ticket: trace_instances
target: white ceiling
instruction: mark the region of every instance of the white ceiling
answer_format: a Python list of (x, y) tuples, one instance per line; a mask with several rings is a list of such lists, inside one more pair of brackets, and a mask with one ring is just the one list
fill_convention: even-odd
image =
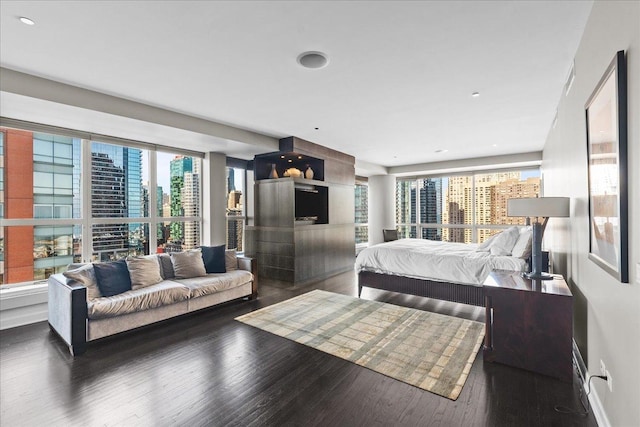
[[(42, 1), (1, 1), (0, 6), (0, 66), (279, 138), (294, 135), (354, 155), (358, 160), (390, 166), (538, 151), (542, 149), (592, 5), (592, 1), (408, 1), (257, 1), (225, 2), (187, 1)], [(296, 63), (297, 55), (307, 50), (325, 51), (331, 60), (325, 69), (305, 70)], [(17, 17), (26, 16), (37, 22), (35, 26), (23, 25)], [(477, 99), (470, 96), (475, 90), (482, 94)]]

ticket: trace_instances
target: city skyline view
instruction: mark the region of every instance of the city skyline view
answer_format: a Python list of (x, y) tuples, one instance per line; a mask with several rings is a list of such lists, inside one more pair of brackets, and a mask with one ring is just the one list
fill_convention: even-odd
[(524, 218), (507, 217), (506, 205), (508, 198), (537, 197), (540, 192), (540, 173), (536, 170), (527, 170), (469, 175), (459, 175), (447, 177), (425, 178), (414, 180), (398, 180), (396, 186), (396, 219), (400, 236), (444, 241), (470, 243), (480, 243), (500, 230), (500, 226), (518, 224), (524, 224)]

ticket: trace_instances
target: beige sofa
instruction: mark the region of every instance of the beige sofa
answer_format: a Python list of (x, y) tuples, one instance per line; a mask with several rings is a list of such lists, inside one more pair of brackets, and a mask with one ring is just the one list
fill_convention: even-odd
[[(86, 351), (88, 342), (108, 336), (209, 307), (232, 300), (247, 297), (251, 300), (257, 296), (257, 267), (254, 259), (243, 257), (237, 257), (237, 269), (229, 269), (224, 273), (214, 273), (203, 276), (176, 280), (171, 267), (167, 267), (166, 258), (162, 261), (158, 260), (163, 280), (150, 286), (129, 290), (114, 296), (89, 298), (87, 286), (78, 281), (69, 279), (62, 274), (53, 274), (48, 280), (48, 319), (50, 327), (65, 341), (73, 355), (78, 355)], [(169, 257), (165, 253), (158, 257)]]

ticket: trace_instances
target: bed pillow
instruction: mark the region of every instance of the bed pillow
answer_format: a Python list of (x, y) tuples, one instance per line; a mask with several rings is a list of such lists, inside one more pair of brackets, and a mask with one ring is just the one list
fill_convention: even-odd
[(177, 279), (186, 279), (195, 277), (206, 276), (206, 272), (201, 250), (198, 249), (188, 251), (171, 253), (171, 259), (175, 277)]
[(218, 246), (201, 246), (200, 248), (202, 252), (202, 257), (207, 274), (212, 273), (226, 273), (225, 260), (225, 245), (220, 245)]
[(73, 264), (69, 265), (69, 270), (62, 273), (67, 279), (76, 281), (84, 285), (87, 289), (87, 300), (98, 298), (102, 296), (98, 287), (93, 265), (89, 263), (81, 265)]
[(518, 239), (519, 235), (519, 231), (518, 227), (510, 227), (498, 235), (493, 239), (490, 247), (490, 251), (492, 255), (506, 256), (510, 256), (512, 252), (514, 246)]
[(134, 257), (127, 257), (126, 261), (130, 276), (132, 289), (137, 289), (153, 285), (161, 282), (163, 279), (160, 273), (160, 265), (157, 256), (153, 255), (148, 256)]
[(531, 252), (532, 242), (532, 231), (531, 227), (523, 227), (520, 231), (519, 236), (512, 250), (512, 256), (517, 258), (526, 259), (530, 256)]
[(130, 276), (125, 259), (122, 259), (114, 262), (100, 263), (94, 263), (93, 266), (97, 281), (97, 285), (102, 295), (103, 296), (107, 297), (120, 294), (132, 289)]
[(225, 267), (226, 271), (230, 271), (237, 270), (237, 254), (235, 249), (230, 249), (225, 251)]
[(491, 236), (482, 243), (478, 245), (476, 251), (490, 252), (491, 245), (493, 241), (502, 231)]

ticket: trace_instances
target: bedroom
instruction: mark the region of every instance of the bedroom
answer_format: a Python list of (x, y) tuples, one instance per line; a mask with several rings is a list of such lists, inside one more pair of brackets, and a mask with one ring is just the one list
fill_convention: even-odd
[[(627, 51), (629, 86), (629, 124), (629, 218), (637, 218), (639, 209), (638, 169), (638, 74), (638, 6), (636, 2), (597, 2), (579, 6), (570, 6), (573, 2), (567, 2), (565, 7), (577, 7), (582, 17), (582, 25), (570, 25), (568, 21), (550, 22), (559, 34), (574, 33), (573, 47), (563, 54), (564, 61), (554, 77), (556, 84), (544, 114), (542, 126), (536, 130), (540, 146), (545, 195), (560, 195), (572, 198), (571, 222), (550, 222), (544, 244), (554, 253), (554, 269), (566, 276), (574, 295), (574, 337), (590, 373), (600, 373), (599, 360), (604, 361), (614, 381), (611, 393), (604, 383), (592, 382), (601, 405), (600, 425), (623, 425), (637, 425), (640, 418), (639, 409), (633, 403), (639, 400), (637, 385), (640, 380), (636, 368), (640, 344), (634, 333), (640, 325), (638, 310), (640, 295), (637, 284), (639, 231), (633, 220), (629, 222), (629, 246), (630, 284), (622, 284), (588, 259), (588, 231), (584, 105), (616, 51)], [(73, 38), (57, 40), (63, 34), (46, 25), (46, 17), (36, 19), (39, 3), (22, 12), (12, 8), (25, 5), (19, 2), (2, 2), (2, 116), (31, 122), (52, 124), (65, 128), (85, 130), (104, 135), (116, 134), (131, 140), (144, 141), (157, 137), (160, 145), (179, 145), (174, 142), (186, 136), (195, 141), (192, 149), (205, 152), (212, 146), (232, 157), (245, 158), (258, 147), (264, 152), (277, 150), (272, 136), (299, 135), (323, 145), (330, 145), (331, 135), (323, 141), (322, 132), (335, 125), (328, 123), (329, 117), (315, 115), (311, 124), (308, 118), (291, 117), (293, 122), (280, 129), (272, 129), (267, 125), (256, 125), (262, 115), (258, 111), (244, 121), (232, 121), (222, 114), (203, 118), (197, 111), (194, 118), (177, 112), (192, 111), (188, 95), (183, 103), (166, 105), (158, 100), (167, 94), (168, 87), (180, 85), (179, 76), (206, 84), (215, 77), (225, 81), (225, 66), (216, 69), (208, 62), (210, 75), (202, 76), (199, 71), (175, 65), (175, 73), (163, 75), (165, 84), (152, 82), (151, 76), (145, 76), (158, 68), (165, 67), (167, 58), (156, 58), (155, 62), (142, 60), (132, 62), (148, 72), (130, 73), (123, 64), (88, 71), (79, 65), (73, 70), (65, 69), (59, 59), (46, 59), (46, 49), (26, 50), (21, 60), (8, 54), (25, 45), (20, 39), (30, 40), (30, 46), (39, 46), (42, 40), (34, 41), (28, 30), (43, 31), (50, 35), (49, 43), (66, 43)], [(381, 145), (379, 153), (388, 169), (377, 167), (369, 162), (357, 162), (363, 171), (358, 175), (369, 175), (370, 205), (386, 204), (380, 197), (389, 183), (376, 175), (412, 173), (402, 168), (408, 164), (429, 164), (430, 170), (461, 168), (471, 169), (487, 163), (487, 146), (464, 144), (457, 149), (466, 152), (465, 157), (447, 159), (448, 152), (436, 157), (435, 151), (445, 147), (429, 146), (428, 157), (440, 160), (435, 163), (419, 158), (417, 154), (425, 151), (402, 141), (397, 144), (388, 142), (401, 137), (396, 133), (382, 133), (386, 142)], [(502, 42), (496, 50), (487, 46), (471, 49), (477, 56), (490, 56), (498, 63), (493, 67), (507, 67), (512, 61), (523, 61), (529, 68), (514, 77), (514, 90), (524, 90), (520, 95), (530, 107), (516, 108), (511, 117), (525, 119), (539, 112), (530, 110), (537, 101), (537, 94), (526, 90), (531, 82), (532, 75), (552, 66), (558, 60), (536, 60), (546, 56), (540, 54), (534, 62), (526, 59), (532, 53), (519, 51), (518, 47)], [(315, 102), (340, 113), (341, 117), (331, 116), (336, 123), (352, 121), (365, 124), (354, 131), (363, 132), (376, 121), (363, 120), (354, 108), (354, 98), (334, 102), (337, 90), (347, 90), (343, 80), (324, 81), (335, 89), (324, 93), (315, 89), (309, 95), (315, 97)], [(362, 91), (361, 102), (373, 104), (405, 95), (409, 106), (416, 87), (401, 87), (404, 74), (392, 73), (386, 68), (372, 70), (378, 81), (389, 83), (387, 91)], [(451, 13), (463, 20), (453, 25), (472, 25), (476, 16), (486, 20), (499, 19), (501, 13), (508, 14), (518, 10), (514, 4), (495, 10), (501, 4), (489, 2), (483, 12), (473, 15), (465, 2)], [(274, 100), (249, 95), (259, 89), (267, 75), (250, 83), (245, 80), (244, 95), (228, 100), (227, 110), (240, 110), (248, 104), (256, 104), (257, 109), (267, 109)], [(92, 59), (92, 52), (110, 52), (109, 60), (121, 58), (119, 49), (128, 45), (105, 37), (92, 46), (74, 52)], [(470, 56), (460, 59), (455, 68), (446, 67), (444, 62), (428, 63), (433, 79), (442, 79), (469, 67), (481, 58)], [(466, 103), (490, 99), (490, 93), (473, 87), (474, 81), (460, 80), (459, 95)], [(394, 43), (407, 50), (395, 49), (397, 55), (404, 53), (405, 57), (386, 58), (384, 62), (406, 60), (414, 46), (392, 39), (387, 41), (391, 48), (381, 40), (380, 48), (389, 55), (394, 53)], [(260, 62), (268, 60), (264, 55), (245, 57), (246, 51), (237, 51), (230, 59), (261, 69)], [(176, 61), (189, 60), (189, 51), (180, 43), (162, 38), (177, 56)], [(106, 7), (88, 16), (120, 22), (119, 13)], [(135, 93), (139, 87), (158, 96), (153, 99), (142, 99), (147, 105), (141, 105), (128, 93)], [(31, 16), (37, 22), (33, 28), (16, 26), (15, 14)], [(283, 62), (295, 57), (303, 49), (317, 49), (321, 47), (292, 45), (288, 54), (281, 53)], [(575, 78), (568, 95), (561, 91), (575, 57)], [(388, 121), (404, 126), (403, 115), (407, 110), (386, 111)], [(372, 72), (369, 67), (383, 65), (373, 59), (352, 70), (357, 76)], [(263, 19), (277, 21), (283, 17), (266, 14), (253, 20), (249, 19), (244, 25), (256, 25)], [(346, 34), (335, 32), (336, 39), (349, 40), (353, 32), (346, 23), (340, 22)], [(369, 139), (351, 138), (353, 151), (371, 143)], [(332, 56), (325, 71), (339, 66), (346, 59)], [(226, 221), (224, 212), (212, 211), (211, 223)], [(320, 75), (307, 73), (288, 84), (308, 84), (310, 76)], [(404, 40), (414, 40), (423, 33), (411, 33), (410, 27), (406, 26), (407, 33), (400, 34)], [(287, 90), (288, 86), (276, 80), (276, 86), (284, 98), (292, 96)], [(383, 229), (386, 225), (372, 217), (369, 222), (370, 230)], [(284, 109), (289, 112), (311, 108), (312, 101)], [(65, 9), (60, 7), (58, 12), (46, 10), (50, 14), (65, 23)], [(456, 107), (452, 102), (438, 103), (437, 110), (450, 110)], [(291, 29), (302, 42), (305, 28), (301, 25)], [(206, 56), (210, 49), (207, 41), (194, 54)], [(462, 114), (472, 116), (479, 103), (468, 105)], [(108, 83), (117, 81), (116, 76), (125, 81), (126, 87), (109, 87)], [(432, 38), (439, 45), (456, 38), (451, 36)], [(414, 403), (406, 407), (411, 412), (422, 402), (413, 394)], [(303, 350), (304, 355), (317, 365), (322, 360)], [(30, 343), (31, 348), (42, 349), (42, 337)], [(8, 319), (6, 295), (2, 295), (4, 319)], [(189, 15), (182, 11), (176, 14), (176, 19), (187, 19)], [(481, 91), (479, 99), (469, 99), (472, 91)], [(386, 381), (383, 387), (390, 387), (390, 394), (399, 389)], [(214, 229), (209, 237), (213, 243), (219, 236)], [(240, 140), (241, 144), (226, 143), (220, 139)], [(137, 33), (140, 46), (148, 39)], [(459, 129), (465, 127), (448, 122), (446, 126)], [(274, 73), (284, 72), (282, 65), (274, 67)], [(440, 124), (434, 123), (429, 131), (437, 132)], [(144, 15), (138, 11), (128, 17), (132, 19)], [(81, 29), (89, 32), (93, 23), (89, 23)], [(528, 39), (536, 39), (535, 30), (531, 30)], [(57, 381), (56, 377), (43, 379), (52, 384)], [(42, 304), (42, 296), (34, 295), (35, 301)], [(195, 99), (199, 92), (192, 90), (189, 95)], [(552, 128), (556, 107), (558, 121)], [(393, 146), (404, 147), (397, 155)], [(326, 287), (339, 287), (337, 283), (329, 282)], [(403, 16), (396, 9), (390, 16)], [(107, 364), (116, 363), (118, 357), (114, 356)], [(50, 49), (54, 53), (62, 54), (64, 50)], [(132, 52), (132, 59), (144, 51)], [(58, 87), (52, 80), (68, 85)], [(515, 58), (509, 55), (514, 52), (522, 53)], [(92, 93), (87, 89), (95, 89), (103, 94)], [(68, 58), (73, 59), (72, 52), (65, 52)], [(88, 63), (99, 64), (98, 57)], [(116, 114), (120, 120), (109, 122)], [(518, 121), (518, 125), (526, 127), (527, 123)], [(319, 385), (329, 379), (319, 378)], [(275, 295), (282, 295), (284, 291), (274, 291)], [(33, 314), (27, 310), (25, 320)], [(256, 43), (254, 37), (245, 43)], [(277, 346), (269, 346), (277, 354)], [(161, 336), (162, 328), (154, 331)], [(346, 10), (337, 16), (347, 16)], [(493, 128), (499, 128), (493, 118)], [(7, 389), (3, 386), (3, 401)], [(394, 154), (401, 158), (392, 161)], [(35, 304), (33, 310), (42, 311)], [(309, 44), (320, 44), (313, 39)], [(123, 115), (132, 119), (125, 122)], [(274, 110), (273, 115), (284, 114)], [(556, 35), (549, 32), (551, 40)], [(91, 123), (91, 129), (84, 128)]]

